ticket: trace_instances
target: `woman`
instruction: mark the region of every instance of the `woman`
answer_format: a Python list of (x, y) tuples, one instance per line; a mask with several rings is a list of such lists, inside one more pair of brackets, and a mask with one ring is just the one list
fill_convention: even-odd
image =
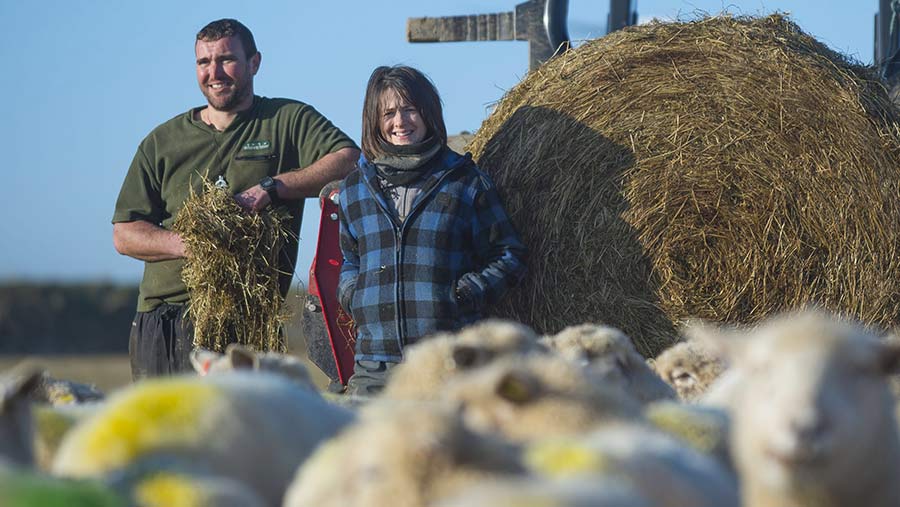
[(354, 373), (347, 386), (350, 393), (372, 395), (384, 386), (387, 371), (402, 360), (404, 348), (435, 332), (455, 330), (482, 317), (482, 311), (523, 276), (525, 249), (507, 216), (491, 179), (474, 165), (469, 155), (463, 156), (449, 149), (439, 96), (432, 82), (419, 71), (408, 66), (376, 67), (369, 80), (363, 109), (362, 150), (358, 168), (345, 178), (340, 191), (342, 268), (338, 292), (339, 301), (357, 325)]

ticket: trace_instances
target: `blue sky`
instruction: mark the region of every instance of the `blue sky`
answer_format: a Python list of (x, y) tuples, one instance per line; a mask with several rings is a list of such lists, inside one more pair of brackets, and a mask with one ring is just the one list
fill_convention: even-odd
[[(112, 247), (110, 219), (124, 174), (141, 139), (158, 124), (203, 102), (194, 77), (194, 34), (209, 21), (224, 17), (238, 18), (253, 31), (263, 58), (254, 86), (258, 95), (295, 98), (312, 104), (358, 142), (364, 85), (372, 69), (378, 65), (402, 63), (418, 67), (432, 78), (442, 95), (448, 132), (475, 131), (490, 112), (490, 106), (527, 74), (527, 43), (521, 42), (410, 44), (405, 41), (406, 18), (511, 11), (517, 0), (393, 0), (267, 1), (207, 0), (135, 2), (87, 0), (1, 1), (0, 7), (3, 78), (0, 82), (0, 97), (4, 97), (3, 120), (0, 124), (0, 148), (6, 191), (0, 202), (4, 220), (0, 220), (0, 280), (20, 279), (79, 281), (88, 280), (139, 281), (143, 263), (117, 254)], [(699, 12), (753, 14), (788, 12), (801, 27), (833, 48), (869, 64), (873, 56), (873, 18), (877, 8), (877, 0), (789, 0), (773, 1), (637, 0), (640, 19), (690, 17)], [(570, 35), (574, 38), (597, 37), (604, 31), (608, 0), (570, 0)], [(306, 207), (297, 272), (303, 281), (313, 256), (319, 207), (311, 200)]]

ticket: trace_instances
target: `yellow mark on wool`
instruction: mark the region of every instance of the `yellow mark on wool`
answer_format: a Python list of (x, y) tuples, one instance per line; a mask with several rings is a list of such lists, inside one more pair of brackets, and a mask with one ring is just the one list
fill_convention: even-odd
[(210, 408), (220, 396), (214, 386), (187, 379), (169, 379), (158, 381), (150, 381), (136, 386), (123, 397), (110, 400), (110, 406), (97, 417), (91, 420), (81, 434), (83, 466), (99, 471), (117, 467), (125, 464), (148, 450), (187, 444), (198, 441), (205, 436), (201, 424)]
[(160, 473), (152, 476), (140, 482), (135, 489), (134, 495), (138, 506), (143, 507), (198, 507), (202, 505), (203, 497), (187, 478), (171, 474)]
[(571, 441), (559, 441), (555, 440), (537, 443), (529, 447), (525, 454), (525, 462), (532, 469), (546, 476), (555, 478), (588, 473), (597, 473), (604, 472), (608, 467), (608, 461), (595, 450), (590, 449)]
[(645, 413), (648, 420), (661, 430), (683, 441), (691, 447), (704, 453), (714, 452), (719, 444), (725, 440), (724, 430), (711, 417), (693, 413), (674, 405), (665, 404), (650, 407)]
[(65, 394), (54, 397), (54, 404), (73, 404), (77, 402), (75, 396), (69, 393)]

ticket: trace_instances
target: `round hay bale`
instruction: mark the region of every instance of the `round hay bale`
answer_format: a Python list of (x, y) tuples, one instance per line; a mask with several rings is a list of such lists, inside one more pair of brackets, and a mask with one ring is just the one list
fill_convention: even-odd
[(689, 22), (653, 23), (621, 30), (552, 59), (507, 93), (470, 143), (471, 152), (500, 188), (510, 215), (530, 249), (530, 276), (493, 311), (497, 316), (516, 319), (544, 333), (553, 333), (571, 324), (599, 321), (623, 329), (644, 355), (654, 355), (675, 339), (674, 324), (690, 316), (746, 325), (773, 313), (814, 303), (883, 328), (897, 323), (900, 312), (900, 206), (897, 114), (876, 76), (803, 33), (796, 24), (779, 14), (762, 18), (712, 17)]

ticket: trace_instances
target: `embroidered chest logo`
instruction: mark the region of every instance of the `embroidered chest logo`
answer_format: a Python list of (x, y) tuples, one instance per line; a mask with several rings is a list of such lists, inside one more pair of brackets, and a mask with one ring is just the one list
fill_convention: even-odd
[(271, 146), (271, 142), (267, 140), (255, 140), (253, 141), (249, 141), (244, 144), (242, 148), (243, 151), (256, 151), (269, 149)]

